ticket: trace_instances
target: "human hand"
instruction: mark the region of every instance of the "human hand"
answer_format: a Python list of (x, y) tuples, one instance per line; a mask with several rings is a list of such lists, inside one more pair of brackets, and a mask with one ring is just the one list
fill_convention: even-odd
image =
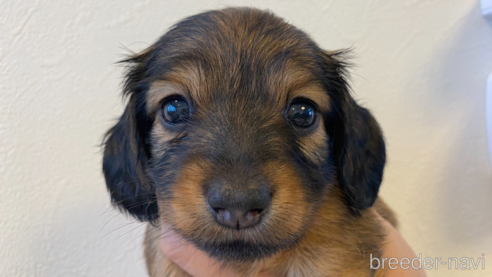
[[(385, 246), (383, 250), (383, 258), (395, 258), (400, 261), (404, 258), (408, 258), (410, 261), (417, 256), (416, 255), (408, 244), (397, 230), (387, 221), (383, 218), (374, 210), (376, 217), (382, 226), (386, 233)], [(385, 263), (385, 268), (387, 269), (385, 272), (385, 277), (426, 277), (426, 272), (422, 269), (413, 269), (411, 264), (408, 269), (404, 269), (399, 266), (395, 269), (389, 269), (387, 263)]]

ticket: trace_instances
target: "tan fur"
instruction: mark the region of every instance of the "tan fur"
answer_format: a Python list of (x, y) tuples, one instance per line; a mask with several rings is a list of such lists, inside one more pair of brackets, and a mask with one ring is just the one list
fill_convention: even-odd
[[(147, 94), (146, 100), (147, 112), (152, 113), (160, 108), (160, 103), (161, 105), (163, 99), (172, 95), (178, 95), (183, 97), (189, 100), (190, 96), (186, 92), (188, 89), (178, 82), (172, 82), (166, 81), (160, 80), (162, 81), (157, 81), (152, 83)], [(184, 79), (184, 76), (181, 78)]]
[[(324, 149), (320, 146), (325, 144), (328, 139), (326, 133), (321, 129), (323, 128), (319, 128), (307, 136), (300, 139), (301, 151), (308, 157), (313, 161), (320, 162), (327, 153), (324, 151), (320, 151), (320, 149)], [(319, 125), (323, 126), (325, 120), (320, 119)]]
[(386, 220), (390, 223), (393, 227), (398, 228), (398, 222), (397, 217), (395, 214), (384, 201), (380, 198), (378, 198), (375, 203), (374, 205), (374, 209)]
[[(308, 277), (333, 276), (356, 277), (372, 275), (369, 267), (370, 253), (375, 257), (380, 257), (385, 235), (371, 209), (375, 210), (396, 227), (395, 216), (382, 200), (378, 199), (374, 207), (364, 211), (361, 217), (355, 218), (349, 214), (342, 200), (341, 194), (336, 188), (326, 196), (329, 201), (325, 201), (312, 223), (300, 242), (295, 246), (279, 253), (268, 259), (256, 263), (232, 264), (244, 276), (253, 276), (261, 272), (269, 272), (278, 276), (295, 277), (304, 276)], [(159, 249), (160, 228), (149, 224), (147, 230), (145, 238), (145, 255), (150, 277), (173, 277), (190, 276), (185, 272), (166, 258)], [(374, 273), (374, 277), (384, 277), (384, 272), (380, 270)]]
[[(203, 168), (208, 166), (205, 162), (195, 161), (186, 165), (181, 168), (181, 173), (178, 178), (172, 192), (174, 199), (168, 203), (162, 203), (161, 208), (162, 210), (166, 210), (168, 212), (162, 213), (162, 220), (171, 224), (178, 230), (186, 234), (192, 234), (199, 231), (196, 229), (201, 229), (205, 226), (213, 225), (210, 228), (216, 227), (212, 224), (215, 222), (207, 208), (206, 200), (205, 199), (198, 188), (203, 178)], [(212, 234), (203, 234), (206, 236)], [(212, 233), (213, 231), (208, 232)]]

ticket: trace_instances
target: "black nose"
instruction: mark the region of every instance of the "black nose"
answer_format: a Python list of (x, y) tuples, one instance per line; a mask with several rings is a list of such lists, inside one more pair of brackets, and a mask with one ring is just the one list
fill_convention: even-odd
[(271, 196), (270, 192), (265, 185), (252, 184), (243, 186), (227, 184), (223, 182), (214, 182), (210, 185), (207, 196), (208, 203), (218, 223), (226, 227), (237, 229), (249, 228), (255, 226), (259, 221), (264, 212), (270, 204)]

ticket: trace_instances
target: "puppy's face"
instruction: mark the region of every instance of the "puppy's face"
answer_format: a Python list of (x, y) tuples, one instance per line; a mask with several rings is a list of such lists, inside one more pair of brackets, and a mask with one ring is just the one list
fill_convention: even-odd
[(354, 215), (373, 204), (381, 181), (384, 159), (384, 144), (377, 124), (367, 111), (356, 104), (349, 95), (343, 74), (343, 63), (333, 54), (322, 51), (303, 33), (269, 13), (248, 9), (228, 9), (201, 14), (187, 19), (178, 24), (146, 51), (128, 60), (130, 64), (125, 90), (129, 97), (129, 103), (119, 123), (108, 133), (103, 166), (107, 184), (114, 202), (141, 220), (168, 222), (184, 237), (208, 253), (222, 260), (254, 260), (274, 253), (293, 244), (302, 237), (322, 201), (331, 201), (325, 195), (336, 184), (346, 193), (347, 208), (352, 210)]

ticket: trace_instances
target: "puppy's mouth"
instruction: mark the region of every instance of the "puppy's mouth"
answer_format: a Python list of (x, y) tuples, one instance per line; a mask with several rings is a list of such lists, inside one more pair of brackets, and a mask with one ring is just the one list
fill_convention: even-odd
[(234, 240), (227, 242), (220, 242), (214, 243), (203, 241), (205, 242), (193, 242), (197, 247), (210, 255), (220, 261), (255, 261), (272, 255), (287, 246), (270, 244), (249, 242), (244, 240)]
[[(288, 248), (295, 244), (302, 236), (303, 232), (293, 233), (287, 235), (281, 231), (282, 226), (275, 224), (276, 220), (272, 220), (272, 214), (275, 214), (275, 209), (269, 208), (260, 212), (255, 211), (245, 215), (250, 218), (234, 219), (234, 215), (220, 215), (221, 212), (228, 213), (225, 211), (214, 211), (212, 212), (220, 214), (216, 217), (211, 214), (205, 219), (199, 220), (193, 224), (193, 230), (185, 230), (175, 229), (185, 240), (191, 243), (201, 250), (205, 252), (210, 256), (222, 262), (253, 262), (273, 255), (284, 249)], [(228, 220), (233, 224), (229, 227), (217, 221)], [(232, 217), (221, 219), (221, 216), (228, 217)], [(242, 220), (249, 220), (245, 224)], [(247, 228), (246, 224), (253, 224)]]
[(293, 236), (281, 239), (273, 238), (271, 233), (260, 226), (242, 229), (226, 229), (222, 228), (225, 233), (221, 234), (214, 238), (206, 237), (198, 237), (194, 236), (185, 238), (192, 243), (198, 248), (218, 260), (225, 262), (230, 261), (253, 262), (270, 256), (297, 243), (302, 235)]

